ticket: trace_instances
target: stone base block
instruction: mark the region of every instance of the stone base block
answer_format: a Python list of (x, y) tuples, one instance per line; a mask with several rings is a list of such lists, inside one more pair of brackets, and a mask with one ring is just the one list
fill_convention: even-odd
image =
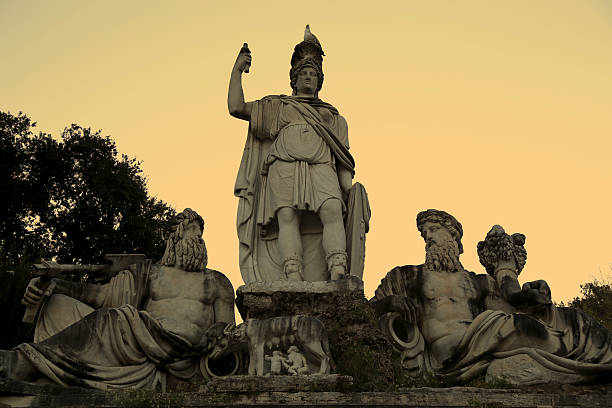
[(363, 280), (353, 276), (335, 281), (309, 282), (289, 281), (265, 282), (252, 283), (241, 286), (236, 290), (236, 304), (243, 320), (250, 318), (266, 318), (286, 315), (301, 314), (311, 315), (314, 306), (327, 303), (331, 297), (355, 293), (363, 296)]
[[(71, 388), (33, 386), (13, 383), (9, 384), (0, 379), (0, 407), (72, 407), (202, 407), (256, 407), (285, 406), (330, 407), (419, 407), (423, 408), (458, 407), (466, 408), (483, 407), (521, 407), (536, 408), (540, 407), (589, 408), (609, 407), (612, 391), (607, 388), (600, 389), (596, 392), (567, 392), (561, 389), (557, 392), (528, 391), (520, 389), (488, 389), (460, 387), (448, 388), (415, 388), (392, 392), (284, 391), (259, 390), (249, 391), (189, 392), (163, 393), (146, 390), (105, 392)], [(338, 375), (338, 381), (343, 381)]]
[(551, 370), (543, 366), (526, 354), (522, 354), (510, 357), (493, 361), (488, 368), (485, 378), (486, 382), (491, 382), (500, 379), (511, 384), (518, 385), (529, 385), (553, 383), (561, 383), (568, 384), (584, 382), (589, 379), (581, 375), (564, 373)]
[(281, 392), (318, 392), (341, 391), (349, 389), (352, 385), (353, 377), (334, 374), (330, 375), (283, 376), (271, 376), (267, 377), (249, 376), (232, 376), (214, 379), (202, 387), (201, 391), (222, 392), (235, 392), (239, 393), (250, 392), (264, 392), (268, 391)]
[(281, 316), (306, 315), (314, 317), (323, 323), (328, 336), (332, 359), (330, 372), (353, 377), (353, 391), (389, 389), (393, 384), (394, 370), (391, 356), (392, 350), (383, 334), (378, 327), (378, 321), (373, 308), (364, 296), (362, 280), (352, 275), (340, 280), (325, 282), (304, 282), (284, 281), (265, 283), (255, 283), (242, 286), (237, 289), (236, 304), (244, 320), (251, 318), (264, 319)]

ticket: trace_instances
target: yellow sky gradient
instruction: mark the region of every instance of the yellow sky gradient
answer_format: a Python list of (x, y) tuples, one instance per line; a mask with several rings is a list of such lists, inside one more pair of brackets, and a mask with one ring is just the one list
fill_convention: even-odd
[(482, 274), (475, 247), (494, 223), (503, 225), (508, 233), (523, 232), (527, 237), (528, 262), (519, 280), (547, 279), (557, 302), (579, 294), (579, 284), (609, 275), (612, 262), (612, 3), (608, 1), (521, 0), (505, 1), (311, 1), (304, 3), (281, 1), (240, 2), (196, 1), (0, 1), (0, 41), (3, 56), (0, 66), (0, 110), (16, 113), (21, 110), (38, 122), (38, 129), (58, 135), (70, 122), (92, 127), (114, 137), (121, 152), (141, 159), (151, 193), (180, 209), (191, 206), (205, 217), (209, 266), (225, 273), (236, 288), (241, 284), (235, 223), (236, 200), (232, 190), (246, 135), (247, 123), (230, 117), (226, 105), (228, 78), (236, 55), (243, 42), (248, 42), (254, 58), (250, 73), (243, 80), (248, 101), (270, 94), (290, 93), (288, 74), (292, 49), (301, 39), (307, 22), (323, 45), (325, 81), (320, 97), (336, 106), (348, 121), (351, 150), (357, 162), (356, 177), (368, 190), (372, 211), (371, 230), (367, 238), (365, 289), (369, 298), (386, 272), (396, 265), (423, 263), (424, 245), (415, 226), (415, 214), (429, 207), (445, 210), (456, 216), (464, 226), (464, 267)]

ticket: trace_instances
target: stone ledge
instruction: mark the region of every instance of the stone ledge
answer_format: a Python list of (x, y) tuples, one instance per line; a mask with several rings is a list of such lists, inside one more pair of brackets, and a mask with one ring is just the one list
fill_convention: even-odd
[(79, 387), (65, 387), (50, 383), (33, 383), (21, 381), (9, 380), (0, 378), (0, 396), (5, 395), (25, 395), (29, 396), (44, 395), (63, 395), (84, 394), (101, 393), (103, 392)]
[(344, 297), (364, 298), (363, 291), (363, 281), (356, 277), (350, 276), (337, 281), (306, 282), (286, 281), (250, 283), (239, 287), (236, 291), (236, 305), (243, 320), (254, 318), (262, 319), (272, 317), (298, 314), (315, 315), (315, 307), (336, 307), (337, 298)]
[(344, 390), (349, 389), (352, 385), (352, 377), (335, 374), (329, 375), (287, 376), (271, 376), (267, 377), (251, 376), (233, 376), (213, 379), (207, 384), (202, 387), (200, 391), (223, 392), (264, 392), (268, 391), (281, 392), (303, 392), (314, 391), (318, 392)]
[(278, 292), (305, 293), (314, 293), (319, 294), (339, 292), (363, 292), (364, 288), (363, 281), (357, 277), (353, 276), (348, 277), (335, 281), (305, 282), (293, 281), (257, 282), (243, 285), (237, 288), (236, 293), (237, 296), (248, 294), (258, 294), (271, 295)]
[[(0, 407), (93, 407), (160, 406), (208, 407), (269, 406), (354, 407), (360, 406), (371, 407), (472, 407), (510, 408), (577, 407), (592, 408), (607, 407), (611, 406), (612, 385), (608, 385), (604, 391), (599, 393), (573, 393), (569, 394), (532, 392), (521, 389), (490, 389), (459, 387), (449, 388), (414, 388), (393, 392), (378, 392), (348, 393), (328, 391), (324, 392), (284, 392), (259, 390), (254, 392), (230, 392), (226, 391), (210, 392), (161, 393), (144, 390), (103, 392), (81, 389), (76, 394), (73, 387), (57, 394), (31, 395), (9, 395), (5, 386), (0, 393)], [(27, 391), (22, 387), (20, 392)]]

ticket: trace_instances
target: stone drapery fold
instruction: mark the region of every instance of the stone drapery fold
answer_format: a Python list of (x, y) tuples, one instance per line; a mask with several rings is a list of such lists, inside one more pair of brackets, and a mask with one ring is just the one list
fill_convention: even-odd
[(201, 352), (187, 340), (165, 329), (146, 311), (138, 310), (148, 298), (151, 261), (148, 260), (120, 273), (111, 279), (102, 308), (96, 310), (72, 298), (62, 295), (52, 295), (41, 313), (36, 329), (35, 342), (16, 346), (38, 371), (56, 384), (67, 386), (80, 386), (99, 389), (137, 388), (165, 388), (167, 373), (183, 379), (191, 378), (198, 371)]
[[(280, 272), (279, 260), (274, 259), (269, 244), (261, 241), (274, 239), (275, 230), (273, 208), (267, 208), (275, 204), (266, 201), (266, 184), (268, 180), (268, 155), (277, 135), (284, 125), (281, 119), (283, 109), (291, 109), (299, 115), (299, 121), (316, 133), (330, 150), (336, 167), (343, 167), (354, 174), (354, 160), (348, 149), (348, 133), (346, 122), (333, 106), (318, 99), (279, 95), (266, 97), (253, 103), (247, 138), (235, 184), (234, 193), (239, 199), (237, 215), (237, 230), (239, 241), (239, 260), (242, 277), (245, 283), (279, 280)], [(321, 200), (312, 200), (309, 191), (305, 191), (300, 201), (300, 189), (297, 193), (296, 203), (317, 207)], [(311, 240), (306, 239), (304, 253), (319, 253), (314, 244), (310, 245)], [(324, 108), (334, 119), (331, 124), (326, 121), (318, 110)], [(307, 171), (299, 174), (309, 174)]]

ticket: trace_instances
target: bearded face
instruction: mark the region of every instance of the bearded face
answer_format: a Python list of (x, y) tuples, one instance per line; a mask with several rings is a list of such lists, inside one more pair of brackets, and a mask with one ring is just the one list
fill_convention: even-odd
[(176, 261), (175, 266), (187, 271), (200, 271), (205, 269), (207, 264), (207, 251), (203, 238), (198, 236), (193, 235), (191, 236), (185, 236), (175, 244)]
[(457, 242), (449, 233), (447, 236), (437, 240), (428, 240), (426, 246), (426, 252), (425, 269), (432, 271), (445, 271), (450, 272), (462, 269), (459, 260), (459, 250)]
[(202, 271), (206, 269), (207, 263), (207, 250), (202, 235), (201, 228), (197, 222), (191, 222), (184, 227), (180, 226), (168, 239), (165, 253), (160, 263), (166, 266), (173, 266), (188, 271)]

